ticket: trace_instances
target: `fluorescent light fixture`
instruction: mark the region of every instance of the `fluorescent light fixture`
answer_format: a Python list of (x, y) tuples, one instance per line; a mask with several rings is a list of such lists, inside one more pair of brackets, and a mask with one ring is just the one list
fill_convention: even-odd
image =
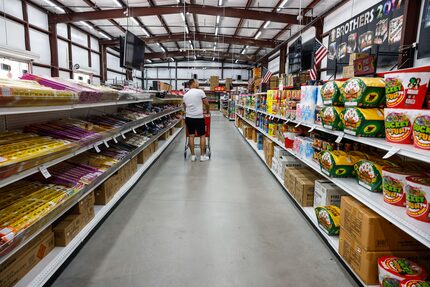
[(189, 34), (189, 29), (187, 25), (185, 25), (185, 29), (187, 34)]
[(160, 47), (163, 52), (167, 52), (166, 51), (164, 47)]
[(170, 57), (171, 61), (175, 62), (174, 61), (176, 60), (172, 57)]
[(237, 60), (236, 58), (235, 63), (238, 63), (238, 59)]
[(179, 0), (177, 0), (178, 5), (181, 1)]
[(111, 40), (111, 37), (110, 37), (105, 33), (101, 31), (98, 31), (99, 35), (100, 35), (105, 38)]
[(260, 31), (259, 30), (255, 37), (255, 39), (258, 39), (261, 35), (262, 32)]
[(218, 6), (222, 6), (223, 4), (223, 0), (218, 0)]
[(245, 54), (245, 53), (248, 48), (248, 46), (245, 46), (241, 52), (241, 54)]
[(89, 24), (88, 23), (84, 21), (80, 21), (79, 23), (85, 26), (90, 29), (94, 29), (94, 27)]
[(216, 51), (216, 46), (214, 46), (213, 49), (213, 51)]
[(213, 57), (213, 61), (215, 61), (215, 57)]
[(112, 0), (117, 6), (122, 8), (123, 7), (122, 4), (118, 1), (120, 0)]
[(140, 23), (136, 20), (138, 19), (132, 18), (131, 19), (132, 21), (135, 25), (140, 26)]
[(278, 12), (282, 10), (289, 0), (283, 0), (283, 2), (278, 6), (277, 11)]
[(219, 31), (218, 25), (215, 30), (215, 36), (219, 35), (218, 34), (218, 29)]
[(65, 13), (65, 10), (60, 7), (51, 1), (49, 0), (44, 0), (44, 2), (50, 6), (51, 6), (61, 13)]
[(220, 20), (220, 16), (218, 15), (217, 14), (216, 20), (216, 24), (219, 24)]
[(264, 24), (263, 29), (265, 29), (270, 25), (271, 21), (268, 21)]
[(156, 45), (159, 46), (160, 46), (160, 43), (157, 42)]
[(182, 20), (185, 21), (185, 15), (182, 11), (181, 16)]
[(191, 49), (194, 50), (194, 47), (192, 43), (191, 45)]
[(152, 60), (148, 59), (145, 60), (149, 63), (152, 63)]
[(189, 44), (192, 45), (192, 41), (190, 40), (188, 40)]
[(147, 36), (149, 37), (150, 35), (148, 31), (143, 27), (141, 27), (142, 30), (146, 35)]
[(197, 58), (196, 54), (195, 56), (194, 54), (194, 60), (198, 59)]

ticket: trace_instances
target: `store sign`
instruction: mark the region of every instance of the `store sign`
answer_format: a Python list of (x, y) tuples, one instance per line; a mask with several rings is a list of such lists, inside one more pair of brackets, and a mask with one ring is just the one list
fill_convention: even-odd
[(424, 58), (426, 57), (430, 57), (430, 4), (430, 0), (426, 0), (424, 4), (424, 7), (422, 15), (422, 21), (421, 25), (419, 41), (418, 46), (418, 59)]
[(371, 75), (375, 73), (375, 69), (374, 62), (375, 59), (374, 56), (367, 56), (369, 57), (361, 58), (354, 60), (354, 75), (357, 76)]
[[(334, 69), (336, 58), (339, 63), (349, 63), (349, 53), (376, 53), (376, 44), (381, 52), (398, 52), (402, 33), (403, 23), (404, 0), (384, 0), (331, 30), (329, 36), (329, 40), (328, 69)], [(398, 56), (383, 56), (378, 59), (378, 65), (383, 66), (389, 66), (397, 61)]]

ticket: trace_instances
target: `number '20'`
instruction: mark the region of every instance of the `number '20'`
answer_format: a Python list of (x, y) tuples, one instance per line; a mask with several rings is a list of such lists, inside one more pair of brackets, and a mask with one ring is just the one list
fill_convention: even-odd
[(383, 4), (379, 5), (377, 8), (377, 18), (380, 18), (384, 16), (382, 15), (389, 15), (393, 10), (398, 9), (401, 7), (403, 0), (388, 0)]

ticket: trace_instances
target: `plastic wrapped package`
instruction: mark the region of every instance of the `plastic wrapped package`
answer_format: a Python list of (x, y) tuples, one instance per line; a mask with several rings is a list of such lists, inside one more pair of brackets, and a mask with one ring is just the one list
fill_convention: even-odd
[(35, 81), (20, 80), (0, 79), (0, 106), (12, 107), (21, 106), (35, 106), (58, 105), (65, 105), (77, 103), (78, 99), (77, 94), (72, 91), (67, 91), (55, 90), (51, 88), (42, 86)]

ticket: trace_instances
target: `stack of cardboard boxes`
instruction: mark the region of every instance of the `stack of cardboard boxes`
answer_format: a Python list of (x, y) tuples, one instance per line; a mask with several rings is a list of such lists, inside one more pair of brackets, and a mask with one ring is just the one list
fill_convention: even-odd
[(288, 152), (278, 146), (274, 146), (274, 154), (272, 160), (272, 164), (271, 168), (279, 177), (284, 178), (285, 172), (286, 167), (297, 167), (302, 166), (301, 162), (296, 158), (287, 153)]
[(426, 270), (430, 270), (430, 253), (427, 248), (389, 222), (350, 196), (343, 196), (341, 200), (341, 216), (339, 244), (339, 253), (362, 280), (366, 285), (374, 285), (379, 284), (378, 279), (378, 272), (377, 259), (383, 256), (396, 256), (410, 259), (422, 265)]
[(170, 84), (162, 82), (159, 82), (159, 90), (162, 91), (171, 91), (172, 87)]
[(279, 87), (279, 77), (277, 76), (272, 76), (270, 79), (269, 86), (271, 91), (272, 90), (277, 90)]
[(354, 60), (367, 57), (370, 55), (366, 53), (351, 53), (349, 56), (349, 65), (343, 67), (342, 77), (345, 78), (350, 78), (354, 77)]
[(332, 182), (328, 180), (315, 180), (314, 197), (314, 207), (334, 205), (340, 207), (341, 201), (341, 197), (346, 195), (346, 193)]
[(92, 192), (80, 201), (73, 207), (58, 221), (54, 224), (55, 246), (67, 246), (70, 242), (94, 217), (94, 206), (95, 200), (94, 193)]
[(232, 78), (226, 78), (225, 83), (225, 89), (226, 91), (230, 91), (231, 90), (233, 86), (233, 82)]
[(132, 159), (111, 176), (95, 190), (95, 204), (100, 205), (104, 205), (108, 203), (113, 197), (116, 193), (125, 183), (131, 176), (135, 174), (137, 170), (138, 159), (139, 158), (135, 157)]
[(209, 80), (210, 85), (210, 89), (211, 91), (215, 91), (215, 88), (219, 86), (219, 77), (217, 76), (211, 76)]
[(314, 192), (315, 180), (321, 179), (321, 176), (308, 168), (301, 166), (303, 167), (286, 167), (285, 169), (284, 184), (287, 188), (290, 193), (296, 200), (301, 206), (305, 207), (309, 206), (313, 206), (314, 202)]
[(263, 148), (266, 164), (271, 167), (272, 165), (272, 160), (274, 153), (274, 151), (275, 143), (266, 137), (265, 137), (263, 141)]
[(0, 265), (0, 287), (12, 287), (34, 267), (38, 263), (52, 251), (55, 247), (54, 234), (52, 231), (51, 226), (38, 235)]

